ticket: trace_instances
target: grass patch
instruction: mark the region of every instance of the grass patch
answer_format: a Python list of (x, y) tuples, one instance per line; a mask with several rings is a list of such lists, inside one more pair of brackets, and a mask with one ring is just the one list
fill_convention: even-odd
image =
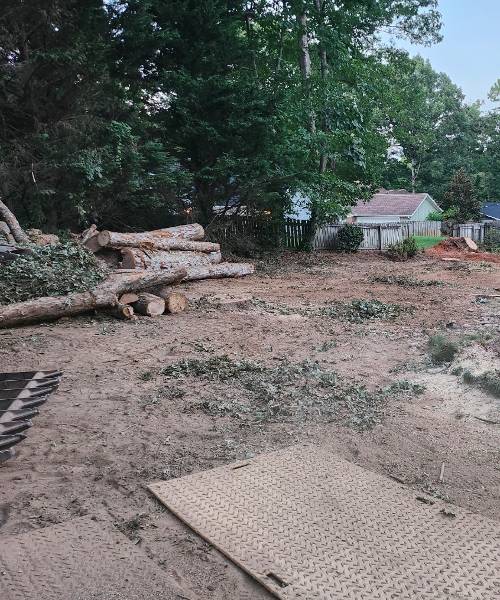
[(390, 285), (396, 285), (404, 287), (427, 287), (442, 286), (446, 284), (438, 280), (419, 280), (407, 275), (380, 275), (371, 277), (370, 281), (374, 283), (380, 283)]
[(29, 300), (35, 298), (49, 296), (62, 296), (74, 292), (82, 292), (92, 289), (106, 277), (106, 269), (100, 265), (95, 257), (91, 252), (72, 242), (61, 243), (61, 244), (39, 247), (35, 246), (31, 247), (31, 254), (22, 255), (18, 258), (0, 267), (0, 304), (7, 304)]
[(430, 338), (428, 344), (429, 355), (432, 363), (436, 365), (442, 365), (451, 363), (459, 352), (460, 348), (458, 343), (450, 340), (441, 334), (437, 334)]
[(252, 361), (233, 359), (227, 356), (217, 356), (205, 360), (193, 359), (184, 360), (164, 368), (161, 373), (168, 377), (187, 380), (187, 388), (190, 379), (197, 378), (216, 383), (216, 389), (211, 391), (206, 385), (207, 395), (187, 409), (197, 409), (213, 416), (224, 416), (239, 420), (246, 424), (256, 424), (270, 422), (287, 422), (298, 423), (310, 421), (323, 422), (340, 422), (359, 430), (369, 429), (382, 420), (384, 405), (389, 397), (406, 397), (421, 392), (421, 386), (415, 386), (408, 382), (399, 382), (387, 388), (371, 391), (364, 387), (347, 381), (316, 363), (307, 361), (295, 364), (285, 361), (273, 366), (268, 366)]
[(416, 243), (417, 247), (424, 250), (435, 246), (445, 239), (446, 239), (446, 236), (414, 236)]

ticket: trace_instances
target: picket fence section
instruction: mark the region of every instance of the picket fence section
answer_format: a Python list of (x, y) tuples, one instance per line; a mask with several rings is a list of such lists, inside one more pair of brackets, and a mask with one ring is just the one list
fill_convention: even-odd
[(482, 243), (493, 236), (497, 239), (500, 237), (500, 222), (484, 222), (482, 223), (474, 223), (458, 224), (453, 227), (453, 236), (458, 237), (468, 237), (479, 243)]
[[(223, 243), (240, 236), (248, 236), (267, 246), (280, 247), (295, 249), (304, 249), (311, 247), (315, 250), (326, 250), (334, 248), (337, 234), (343, 224), (331, 224), (318, 227), (315, 233), (311, 236), (311, 222), (306, 220), (287, 219), (279, 220), (240, 216), (234, 216), (216, 220), (213, 224), (217, 227), (215, 237)], [(417, 222), (390, 223), (378, 224), (356, 224), (363, 230), (363, 240), (360, 249), (365, 250), (385, 250), (389, 246), (413, 235), (437, 236), (441, 235), (441, 222)]]
[[(391, 224), (369, 225), (368, 224), (356, 225), (363, 230), (363, 239), (360, 250), (384, 250), (390, 245), (402, 241), (406, 236), (401, 224)], [(325, 250), (334, 249), (337, 235), (339, 230), (343, 225), (341, 224), (333, 224), (320, 227), (316, 231), (313, 242), (313, 249), (318, 250)]]

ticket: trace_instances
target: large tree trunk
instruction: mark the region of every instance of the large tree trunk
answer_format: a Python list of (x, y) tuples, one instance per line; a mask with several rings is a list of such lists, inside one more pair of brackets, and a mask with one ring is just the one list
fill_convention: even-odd
[(253, 264), (245, 263), (221, 263), (216, 265), (203, 266), (193, 266), (187, 267), (187, 274), (183, 281), (199, 280), (203, 279), (218, 278), (240, 277), (252, 274), (255, 272), (255, 268)]
[(136, 303), (133, 305), (136, 312), (143, 315), (148, 316), (158, 316), (162, 315), (165, 311), (166, 305), (164, 299), (158, 296), (154, 295), (150, 293), (141, 293)]
[(0, 238), (1, 238), (5, 239), (5, 243), (13, 245), (17, 242), (13, 236), (9, 227), (5, 221), (0, 221)]
[(168, 251), (177, 250), (184, 251), (205, 252), (207, 253), (220, 251), (220, 245), (216, 243), (199, 241), (195, 241), (187, 239), (174, 237), (168, 238), (152, 236), (150, 240), (138, 240), (136, 236), (144, 234), (137, 234), (119, 233), (107, 231), (103, 231), (98, 236), (98, 243), (100, 247), (133, 247), (151, 250), (159, 250)]
[(20, 225), (16, 217), (4, 203), (0, 199), (0, 216), (2, 219), (8, 226), (16, 242), (22, 244), (26, 244), (30, 242), (29, 238)]
[(10, 327), (40, 321), (56, 319), (65, 316), (71, 316), (91, 311), (100, 308), (116, 306), (118, 302), (118, 296), (131, 291), (138, 291), (175, 282), (180, 280), (188, 274), (185, 269), (179, 268), (174, 270), (129, 273), (116, 273), (91, 291), (87, 292), (70, 294), (66, 296), (52, 297), (45, 297), (0, 307), (0, 328)]
[(187, 267), (192, 266), (207, 265), (220, 263), (222, 259), (220, 251), (208, 253), (201, 253), (185, 251), (174, 251), (170, 252), (166, 251), (147, 251), (136, 248), (124, 248), (121, 250), (122, 256), (122, 267), (128, 269), (159, 269), (170, 268), (178, 265)]

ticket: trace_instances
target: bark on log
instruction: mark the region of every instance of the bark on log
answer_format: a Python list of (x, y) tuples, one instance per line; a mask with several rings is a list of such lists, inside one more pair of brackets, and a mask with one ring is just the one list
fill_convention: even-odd
[(170, 240), (174, 239), (183, 240), (202, 240), (205, 234), (202, 226), (198, 224), (190, 224), (138, 233), (122, 233), (118, 232), (104, 231), (98, 236), (97, 243), (102, 247), (110, 246), (127, 247), (138, 247), (145, 244), (154, 244), (161, 240)]
[(40, 321), (56, 319), (65, 316), (71, 316), (91, 311), (96, 309), (116, 306), (118, 302), (118, 296), (128, 292), (149, 289), (156, 286), (166, 285), (181, 280), (186, 274), (185, 268), (168, 271), (155, 271), (145, 272), (139, 271), (132, 273), (114, 274), (91, 291), (87, 292), (70, 294), (66, 296), (37, 298), (29, 301), (4, 306), (0, 306), (0, 328), (10, 327)]
[(11, 232), (9, 227), (5, 221), (0, 221), (0, 237), (5, 239), (6, 243), (9, 244), (15, 244), (16, 242), (15, 238), (14, 237)]
[(163, 288), (158, 295), (164, 299), (165, 303), (165, 313), (177, 314), (185, 311), (188, 307), (189, 303), (187, 297), (183, 294), (179, 292), (174, 292), (168, 291), (168, 288)]
[(153, 317), (162, 315), (165, 311), (165, 300), (158, 296), (148, 293), (141, 293), (138, 300), (135, 304), (134, 302), (134, 307), (135, 311), (142, 315), (149, 316)]
[(130, 292), (132, 293), (127, 293), (122, 295), (119, 299), (119, 303), (121, 304), (128, 305), (132, 304), (138, 301), (139, 297), (138, 294), (134, 293)]
[(134, 269), (163, 269), (178, 266), (186, 267), (207, 265), (220, 263), (222, 259), (220, 251), (207, 253), (202, 253), (183, 251), (174, 251), (170, 252), (164, 251), (145, 251), (138, 248), (124, 248), (121, 250), (122, 256), (122, 267)]
[(183, 281), (189, 281), (216, 278), (240, 277), (252, 274), (255, 272), (255, 268), (253, 264), (247, 263), (222, 263), (215, 265), (203, 266), (189, 266), (187, 269), (187, 274)]
[(98, 243), (100, 247), (115, 247), (124, 248), (128, 247), (137, 248), (154, 251), (159, 250), (168, 251), (175, 250), (201, 252), (207, 253), (220, 251), (220, 245), (216, 243), (197, 241), (175, 237), (168, 238), (157, 236), (153, 236), (154, 232), (147, 233), (152, 239), (142, 239), (138, 236), (143, 236), (147, 234), (137, 234), (119, 233), (108, 231), (102, 231), (98, 236)]
[(10, 209), (0, 199), (0, 216), (2, 220), (6, 222), (16, 242), (22, 244), (26, 244), (30, 242), (29, 238), (20, 225), (17, 219)]
[(83, 231), (81, 235), (80, 243), (83, 245), (91, 238), (98, 234), (97, 226), (93, 223), (88, 229)]

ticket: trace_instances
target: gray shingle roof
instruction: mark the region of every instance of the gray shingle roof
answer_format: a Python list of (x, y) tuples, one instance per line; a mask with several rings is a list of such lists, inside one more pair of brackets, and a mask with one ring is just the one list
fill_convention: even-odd
[(495, 203), (495, 202), (491, 203), (486, 203), (483, 207), (481, 211), (484, 216), (491, 218), (500, 220), (500, 202)]
[(424, 193), (400, 193), (382, 192), (376, 194), (367, 202), (360, 201), (357, 205), (352, 208), (352, 216), (411, 216), (428, 194)]

